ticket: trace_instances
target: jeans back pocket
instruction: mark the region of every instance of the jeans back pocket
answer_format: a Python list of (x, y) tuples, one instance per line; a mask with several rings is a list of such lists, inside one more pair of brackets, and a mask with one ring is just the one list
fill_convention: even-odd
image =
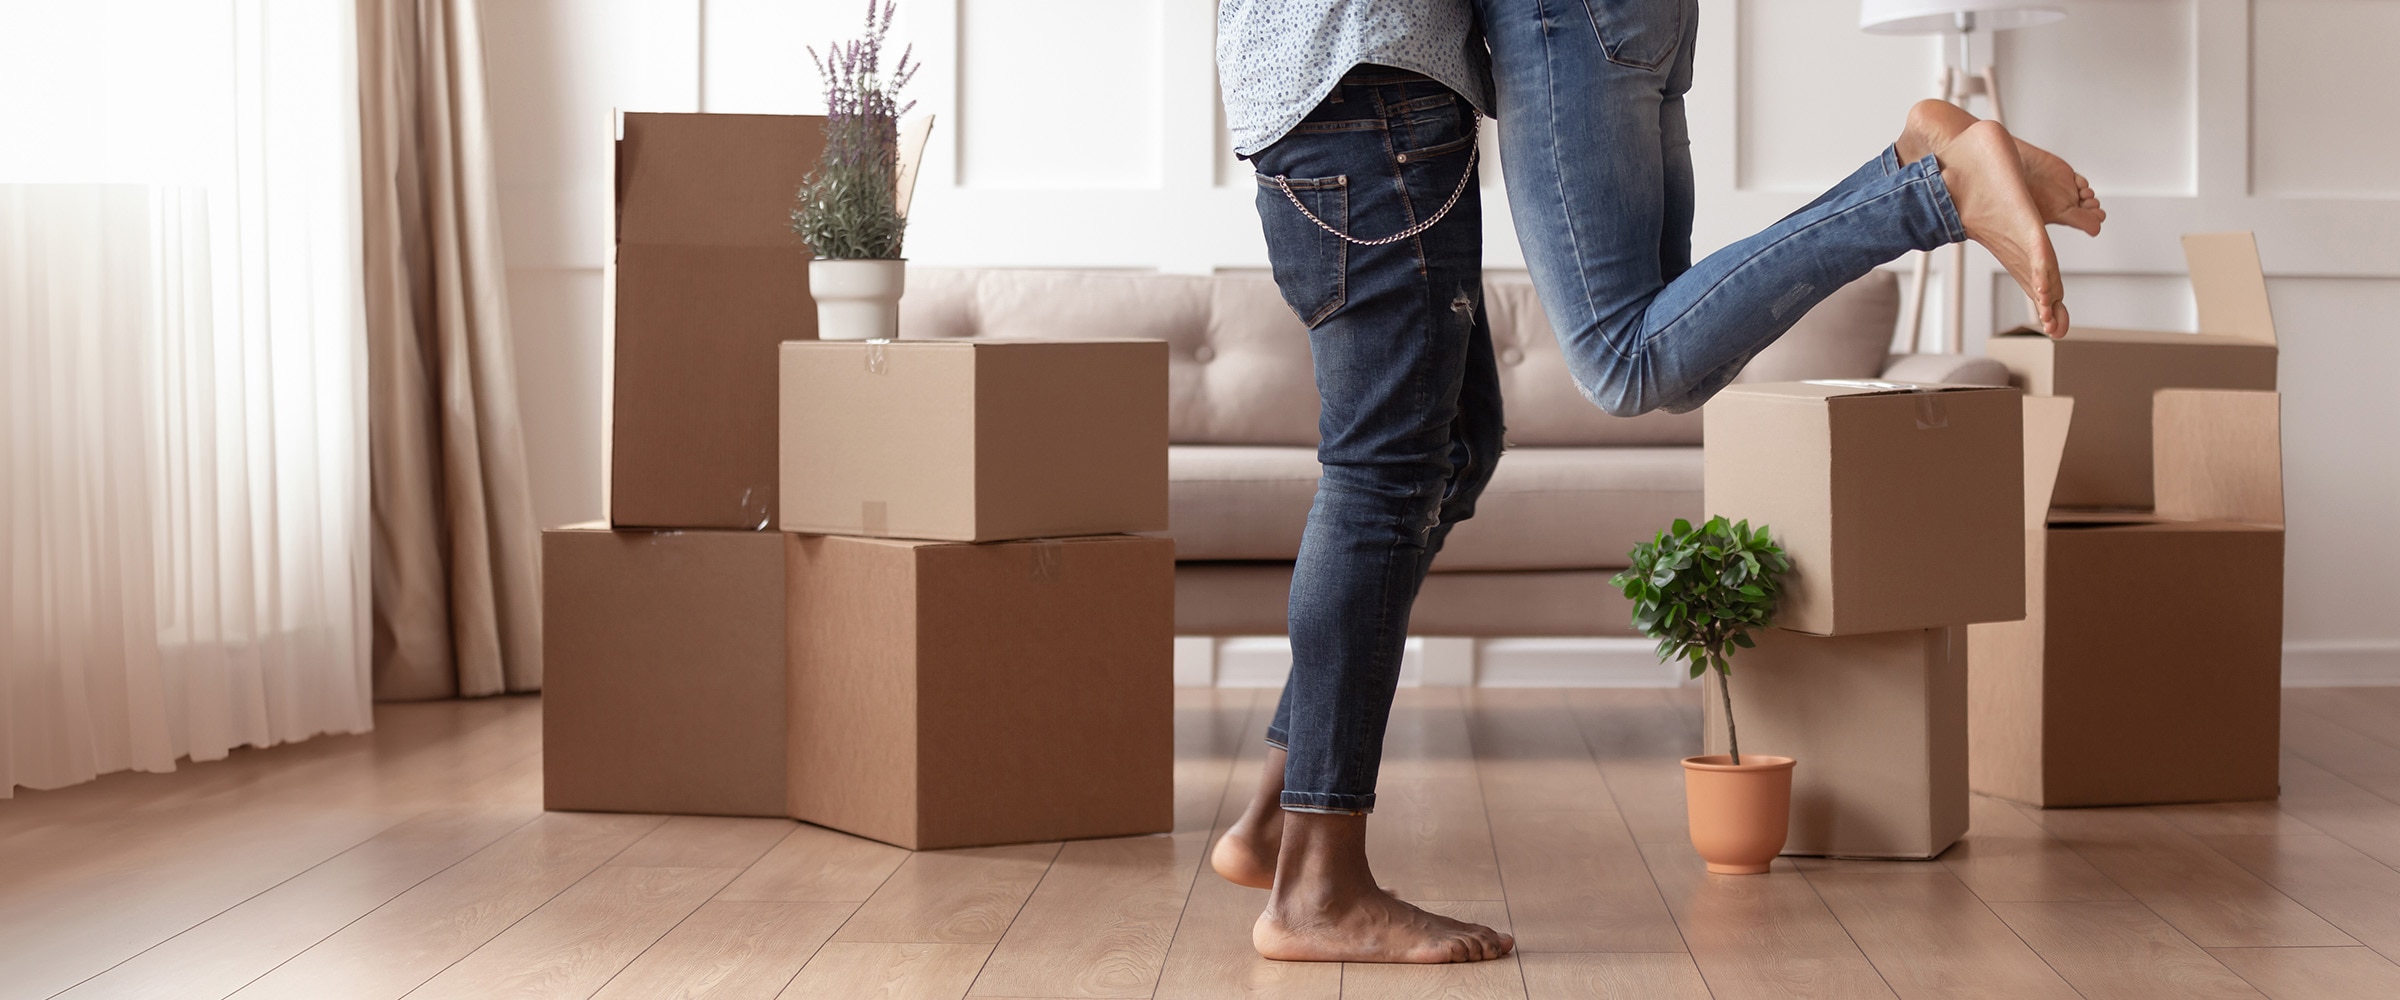
[(1639, 69), (1656, 69), (1676, 54), (1684, 31), (1686, 0), (1583, 0), (1605, 54), (1612, 63)]
[(1349, 224), (1348, 177), (1342, 176), (1319, 178), (1281, 178), (1259, 174), (1257, 199), (1274, 278), (1286, 303), (1308, 328), (1315, 328), (1346, 302), (1347, 243), (1334, 230), (1346, 231)]

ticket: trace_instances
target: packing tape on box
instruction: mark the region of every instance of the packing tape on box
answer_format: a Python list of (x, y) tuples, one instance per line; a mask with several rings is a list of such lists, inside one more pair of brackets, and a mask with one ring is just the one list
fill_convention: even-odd
[(1941, 394), (1934, 392), (1920, 392), (1915, 394), (1916, 406), (1916, 427), (1920, 430), (1940, 429), (1948, 426), (1946, 401), (1941, 398)]
[(890, 342), (880, 339), (871, 339), (866, 342), (865, 367), (869, 373), (878, 375), (885, 374), (888, 369), (886, 346)]
[(861, 502), (860, 529), (862, 534), (880, 536), (888, 534), (888, 510), (886, 502), (878, 500)]
[(1063, 572), (1063, 543), (1054, 539), (1037, 539), (1031, 541), (1031, 554), (1029, 577), (1033, 582), (1046, 584), (1057, 582)]

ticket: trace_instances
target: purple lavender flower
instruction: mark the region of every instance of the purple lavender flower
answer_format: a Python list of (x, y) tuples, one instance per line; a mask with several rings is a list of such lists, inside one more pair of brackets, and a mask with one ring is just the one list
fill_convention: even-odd
[(913, 46), (906, 49), (887, 77), (880, 70), (880, 55), (895, 12), (895, 0), (868, 0), (862, 38), (830, 44), (824, 57), (812, 46), (807, 49), (826, 87), (826, 144), (820, 165), (799, 190), (797, 207), (791, 213), (793, 229), (824, 259), (899, 259), (907, 220), (897, 210), (898, 122), (916, 103), (898, 104), (897, 94), (914, 76), (920, 64), (912, 64)]

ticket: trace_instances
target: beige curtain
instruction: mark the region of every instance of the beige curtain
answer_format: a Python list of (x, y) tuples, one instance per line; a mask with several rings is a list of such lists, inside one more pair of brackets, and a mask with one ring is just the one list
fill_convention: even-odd
[(515, 386), (494, 175), (478, 0), (357, 0), (362, 151), (372, 504), (374, 692), (383, 701), (538, 690), (541, 680), (538, 533), (533, 516)]

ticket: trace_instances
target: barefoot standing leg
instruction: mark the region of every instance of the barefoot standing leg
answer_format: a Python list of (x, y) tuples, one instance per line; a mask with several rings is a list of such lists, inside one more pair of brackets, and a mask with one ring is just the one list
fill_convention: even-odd
[(1472, 962), (1499, 958), (1513, 951), (1514, 937), (1489, 928), (1432, 914), (1377, 888), (1365, 855), (1366, 816), (1287, 812), (1275, 884), (1266, 910), (1253, 927), (1253, 943), (1261, 955), (1276, 960), (1417, 963)]
[(1256, 791), (1241, 817), (1231, 824), (1212, 849), (1210, 857), (1212, 868), (1222, 877), (1237, 884), (1260, 889), (1272, 889), (1276, 858), (1280, 848), (1285, 812), (1279, 807), (1288, 755), (1285, 748), (1270, 746)]

